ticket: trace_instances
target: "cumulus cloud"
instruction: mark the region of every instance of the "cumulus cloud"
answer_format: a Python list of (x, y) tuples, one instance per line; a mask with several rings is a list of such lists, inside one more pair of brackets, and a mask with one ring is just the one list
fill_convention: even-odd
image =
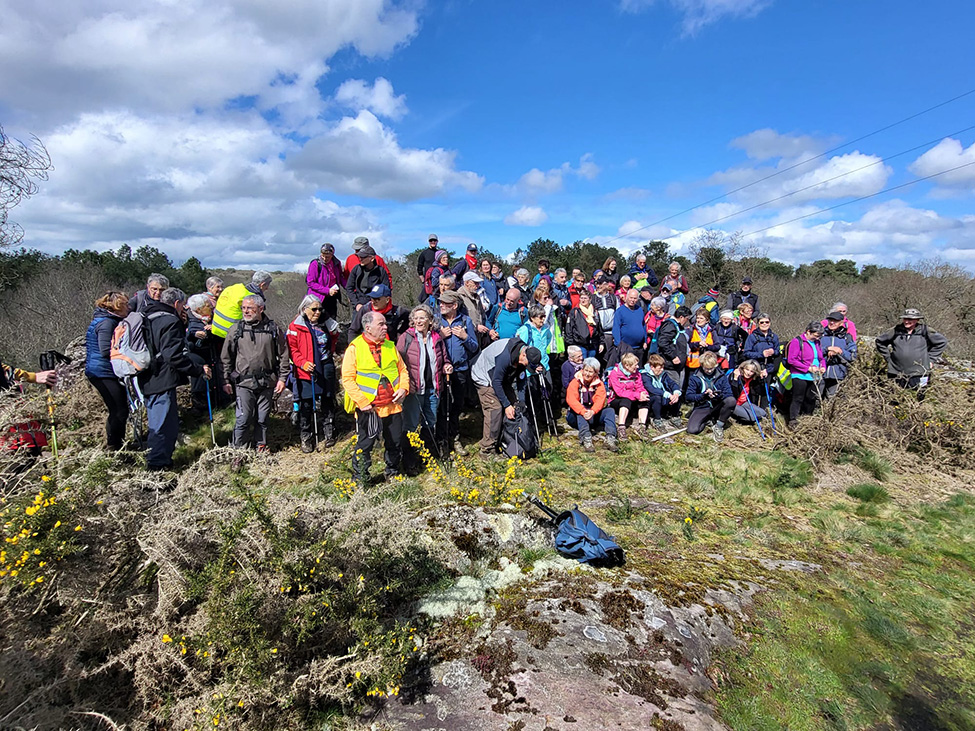
[(30, 3), (0, 0), (0, 67), (18, 71), (0, 75), (0, 98), (13, 99), (38, 119), (63, 119), (66, 113), (121, 106), (158, 112), (183, 111), (190, 107), (212, 109), (239, 97), (255, 97), (260, 106), (264, 96), (273, 101), (280, 91), (293, 84), (306, 85), (326, 70), (321, 62), (347, 46), (366, 56), (385, 56), (418, 32), (417, 13), (386, 0), (292, 0), (272, 5), (258, 0), (187, 0), (177, 3), (159, 3), (152, 0), (101, 0)]
[(369, 111), (363, 110), (355, 117), (345, 117), (327, 132), (311, 140), (287, 162), (301, 179), (335, 192), (401, 201), (408, 201), (439, 194), (456, 187), (475, 192), (483, 185), (483, 179), (474, 172), (455, 170), (456, 153), (440, 148), (428, 150), (401, 147), (394, 132), (383, 124)]
[(513, 212), (504, 218), (505, 225), (530, 226), (538, 226), (544, 223), (548, 220), (548, 215), (541, 207), (533, 206), (524, 206)]
[[(727, 17), (751, 17), (756, 15), (768, 6), (772, 4), (772, 0), (669, 0), (669, 4), (683, 16), (682, 27), (685, 35), (693, 35), (702, 28)], [(636, 13), (642, 12), (654, 5), (657, 0), (620, 0), (620, 8), (623, 12)]]
[(830, 141), (809, 135), (782, 134), (769, 128), (764, 128), (739, 137), (732, 140), (729, 146), (735, 149), (742, 149), (749, 158), (762, 161), (777, 158), (798, 158), (818, 154), (831, 145)]
[(405, 95), (395, 95), (391, 83), (383, 77), (378, 77), (370, 88), (365, 81), (356, 79), (347, 80), (339, 87), (335, 94), (335, 101), (356, 111), (364, 109), (372, 112), (377, 116), (384, 117), (394, 120), (401, 119), (407, 112)]
[(937, 177), (934, 181), (941, 186), (972, 186), (975, 182), (975, 143), (964, 149), (960, 141), (952, 138), (945, 138), (934, 147), (923, 154), (909, 166), (910, 171), (919, 176), (929, 176), (964, 165), (969, 165)]
[(568, 162), (563, 163), (560, 167), (544, 171), (537, 168), (531, 169), (520, 178), (516, 186), (517, 190), (529, 196), (554, 193), (562, 190), (565, 178), (572, 176), (587, 180), (593, 180), (599, 175), (600, 168), (594, 161), (591, 153), (587, 153), (580, 158), (579, 165), (575, 168)]

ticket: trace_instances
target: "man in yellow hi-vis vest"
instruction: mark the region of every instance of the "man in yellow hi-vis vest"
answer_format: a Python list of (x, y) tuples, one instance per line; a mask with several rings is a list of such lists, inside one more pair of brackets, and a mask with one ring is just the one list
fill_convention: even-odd
[(372, 450), (381, 432), (384, 440), (385, 479), (398, 475), (401, 456), (402, 424), (402, 404), (409, 391), (409, 374), (393, 342), (386, 339), (386, 319), (381, 313), (370, 311), (362, 316), (363, 334), (352, 341), (345, 353), (342, 364), (342, 381), (345, 391), (345, 406), (348, 413), (356, 412), (357, 447), (352, 462), (354, 480), (361, 485), (368, 484)]
[(272, 281), (270, 273), (259, 269), (252, 276), (251, 282), (247, 284), (240, 283), (232, 285), (223, 290), (218, 298), (213, 314), (211, 331), (212, 335), (225, 339), (231, 327), (242, 319), (241, 303), (245, 296), (256, 295), (264, 299)]

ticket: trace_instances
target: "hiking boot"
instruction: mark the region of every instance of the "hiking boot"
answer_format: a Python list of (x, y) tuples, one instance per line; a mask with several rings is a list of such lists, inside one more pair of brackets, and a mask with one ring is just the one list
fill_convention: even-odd
[(304, 453), (311, 453), (315, 451), (314, 437), (310, 436), (303, 436), (301, 439), (301, 451)]
[(788, 421), (786, 426), (789, 431), (795, 431), (798, 427), (798, 421), (794, 420), (790, 421)]
[(620, 442), (627, 441), (627, 433), (625, 425), (618, 425), (617, 429), (618, 435), (618, 439)]
[(383, 479), (388, 481), (392, 480), (400, 475), (399, 471), (391, 468), (386, 468), (383, 475)]
[(267, 444), (257, 444), (256, 449), (257, 453), (260, 454), (266, 455), (270, 453)]
[(455, 453), (459, 456), (463, 457), (468, 456), (468, 452), (463, 446), (460, 440), (460, 436), (454, 437), (453, 445), (453, 449)]
[(646, 440), (647, 438), (646, 426), (642, 423), (639, 423), (632, 425), (631, 429), (634, 437), (641, 440)]
[(721, 442), (724, 437), (724, 426), (716, 423), (712, 427), (712, 431), (713, 437), (716, 442)]
[(652, 422), (653, 427), (657, 430), (661, 432), (666, 431), (666, 422), (662, 419), (654, 419)]
[(608, 450), (614, 453), (618, 453), (619, 449), (616, 437), (607, 435), (606, 438), (606, 442)]
[(582, 440), (582, 447), (584, 452), (591, 453), (595, 451), (592, 439), (591, 437), (587, 437)]
[(326, 425), (322, 439), (324, 447), (329, 448), (334, 447), (337, 441), (332, 427)]
[(683, 420), (680, 416), (676, 416), (669, 419), (669, 424), (676, 429), (683, 428), (684, 424)]

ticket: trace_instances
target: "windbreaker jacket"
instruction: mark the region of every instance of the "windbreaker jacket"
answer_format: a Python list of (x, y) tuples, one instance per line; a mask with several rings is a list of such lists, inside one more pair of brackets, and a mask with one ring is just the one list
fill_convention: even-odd
[[(665, 359), (665, 368), (672, 369), (682, 369), (686, 365), (688, 350), (686, 332), (675, 319), (669, 318), (660, 324), (656, 332), (658, 354)], [(672, 363), (675, 358), (680, 359), (678, 364)]]
[[(684, 395), (685, 400), (696, 408), (702, 407), (711, 408), (718, 405), (726, 398), (733, 397), (727, 374), (722, 373), (717, 367), (710, 376), (703, 373), (702, 369), (697, 370), (689, 377), (687, 389)], [(710, 399), (705, 392), (710, 389), (718, 394)]]
[(203, 367), (190, 359), (187, 349), (185, 326), (174, 307), (155, 300), (147, 300), (143, 313), (147, 318), (148, 335), (151, 341), (154, 357), (149, 368), (138, 376), (142, 392), (147, 396), (161, 394), (188, 382), (188, 377), (202, 375)]
[[(744, 359), (753, 359), (759, 362), (769, 372), (774, 372), (778, 367), (779, 362), (781, 361), (780, 344), (778, 337), (775, 333), (769, 330), (768, 334), (764, 334), (756, 328), (746, 339), (743, 347), (742, 354)], [(763, 352), (770, 348), (774, 350), (774, 355), (766, 357)]]
[(844, 326), (834, 331), (827, 330), (818, 342), (825, 357), (828, 347), (839, 347), (842, 352), (838, 355), (833, 355), (826, 357), (826, 370), (824, 377), (828, 379), (841, 380), (846, 377), (849, 366), (857, 356), (857, 345)]
[(324, 301), (326, 297), (334, 297), (330, 293), (331, 287), (337, 284), (341, 289), (345, 289), (346, 281), (340, 262), (333, 256), (327, 264), (323, 265), (319, 257), (310, 263), (306, 277), (307, 293), (318, 297), (320, 301)]
[[(303, 315), (299, 315), (289, 326), (286, 336), (291, 363), (295, 366), (294, 372), (299, 380), (311, 381), (311, 374), (303, 370), (302, 366), (306, 363), (313, 363), (317, 371), (322, 372), (321, 367), (325, 362), (334, 366), (334, 354), (338, 337), (338, 325), (330, 318), (324, 323), (318, 324), (328, 337), (328, 356), (323, 359), (310, 327), (311, 323)], [(334, 329), (329, 328), (330, 322)]]
[(609, 396), (610, 402), (616, 398), (626, 398), (635, 402), (639, 400), (641, 395), (647, 393), (645, 388), (639, 370), (631, 374), (626, 374), (623, 370), (621, 366), (618, 365), (609, 371), (607, 378), (610, 393)]
[(786, 355), (787, 367), (794, 373), (805, 374), (813, 364), (814, 357), (818, 354), (819, 367), (825, 366), (824, 350), (820, 344), (809, 341), (804, 335), (796, 336), (789, 344)]
[(242, 320), (231, 327), (224, 342), (221, 354), (221, 363), (223, 372), (228, 380), (239, 387), (260, 390), (273, 387), (276, 381), (287, 381), (290, 370), (290, 359), (285, 334), (278, 329), (274, 322), (262, 314), (261, 320), (253, 324)]
[(910, 334), (901, 323), (891, 330), (879, 336), (876, 340), (877, 351), (886, 359), (888, 375), (921, 376), (930, 373), (932, 360), (940, 356), (948, 345), (947, 339), (941, 334), (930, 329), (920, 322)]
[(90, 377), (101, 378), (116, 378), (110, 359), (111, 343), (115, 328), (121, 320), (117, 315), (101, 307), (97, 307), (86, 333), (86, 349), (85, 374)]
[[(572, 411), (581, 416), (588, 408), (595, 414), (602, 410), (607, 402), (607, 394), (605, 385), (598, 377), (588, 384), (583, 383), (580, 371), (570, 382), (566, 391), (566, 403)], [(587, 407), (583, 404), (588, 399), (592, 405)]]
[(577, 306), (569, 312), (566, 322), (565, 339), (566, 345), (576, 345), (587, 350), (598, 350), (603, 338), (603, 331), (598, 313), (594, 310), (594, 327), (590, 328), (581, 310)]

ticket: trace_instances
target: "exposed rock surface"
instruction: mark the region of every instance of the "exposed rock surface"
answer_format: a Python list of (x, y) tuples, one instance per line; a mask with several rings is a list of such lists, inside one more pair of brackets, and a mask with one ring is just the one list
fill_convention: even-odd
[[(652, 579), (632, 570), (596, 570), (556, 557), (536, 561), (531, 571), (522, 572), (508, 557), (525, 548), (537, 548), (549, 531), (546, 524), (516, 513), (497, 514), (455, 505), (426, 514), (429, 528), (462, 538), (463, 554), (477, 576), (463, 575), (452, 587), (427, 600), (422, 610), (441, 619), (456, 611), (452, 622), (475, 629), (452, 638), (447, 630), (430, 653), (434, 663), (400, 698), (389, 703), (373, 721), (377, 727), (420, 731), (599, 729), (641, 730), (652, 728), (694, 731), (726, 728), (716, 720), (708, 701), (713, 686), (708, 674), (715, 650), (736, 644), (735, 627), (740, 623), (760, 586), (750, 581), (730, 581), (687, 597), (662, 598)], [(810, 564), (768, 561), (759, 565), (769, 571), (808, 571), (820, 568)]]

